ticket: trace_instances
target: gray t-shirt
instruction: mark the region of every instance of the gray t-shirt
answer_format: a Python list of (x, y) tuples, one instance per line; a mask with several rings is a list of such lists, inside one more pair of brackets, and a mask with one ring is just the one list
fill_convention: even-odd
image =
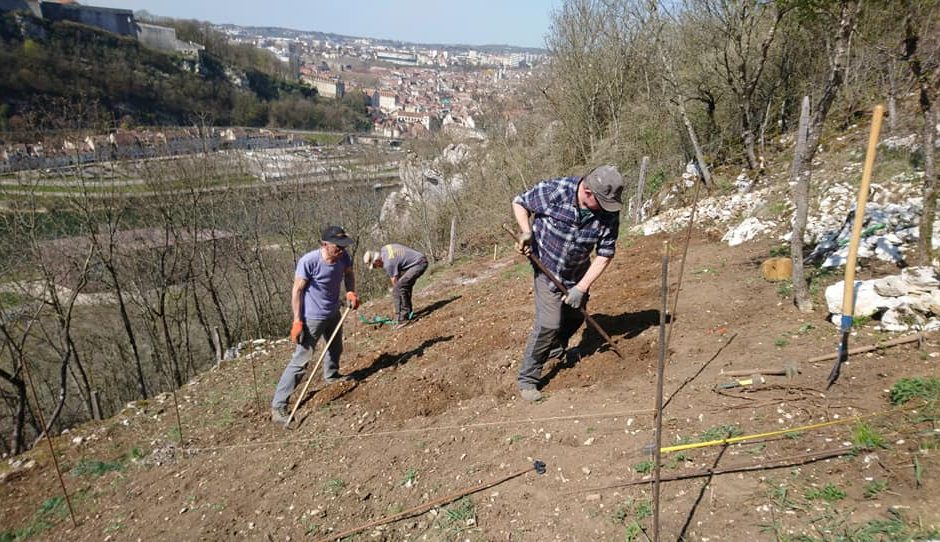
[(384, 246), (380, 249), (380, 253), (383, 263), (383, 267), (389, 277), (396, 277), (400, 276), (408, 269), (426, 261), (426, 257), (421, 253), (404, 245), (392, 243)]
[(339, 298), (340, 288), (346, 269), (352, 267), (353, 261), (346, 251), (334, 263), (328, 263), (322, 258), (321, 249), (317, 249), (302, 256), (298, 261), (295, 276), (308, 281), (302, 295), (303, 315), (306, 320), (323, 320), (336, 312), (339, 308), (340, 302)]

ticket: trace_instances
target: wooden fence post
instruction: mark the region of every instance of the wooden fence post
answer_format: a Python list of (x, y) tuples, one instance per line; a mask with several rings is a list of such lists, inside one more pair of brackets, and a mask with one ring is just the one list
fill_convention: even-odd
[(449, 247), (447, 260), (448, 266), (453, 264), (455, 248), (456, 232), (456, 217), (453, 217), (451, 223), (450, 234)]
[(643, 217), (642, 209), (643, 205), (643, 198), (645, 186), (645, 177), (649, 162), (649, 156), (643, 156), (641, 162), (634, 208), (634, 216), (633, 218), (634, 224), (638, 224), (642, 221)]

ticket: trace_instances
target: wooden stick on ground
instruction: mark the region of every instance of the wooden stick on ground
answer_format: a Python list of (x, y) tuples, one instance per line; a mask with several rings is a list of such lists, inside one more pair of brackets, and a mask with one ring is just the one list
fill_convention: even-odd
[(545, 464), (537, 459), (532, 466), (515, 472), (494, 481), (485, 483), (441, 497), (391, 516), (378, 519), (348, 530), (328, 535), (317, 540), (316, 542), (329, 542), (341, 539), (370, 528), (405, 519), (424, 512), (432, 508), (446, 504), (465, 496), (487, 489), (534, 470), (541, 475), (545, 472)]

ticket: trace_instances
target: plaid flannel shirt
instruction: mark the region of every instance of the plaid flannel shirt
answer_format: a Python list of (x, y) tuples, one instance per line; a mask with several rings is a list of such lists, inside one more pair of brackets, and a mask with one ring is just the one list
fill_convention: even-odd
[[(597, 256), (612, 258), (615, 253), (615, 243), (619, 228), (619, 213), (595, 212), (593, 217), (582, 224), (576, 197), (580, 177), (566, 177), (541, 182), (531, 189), (515, 197), (513, 201), (526, 209), (534, 216), (533, 229), (533, 253), (569, 290), (583, 277), (591, 263), (591, 254), (596, 246)], [(557, 289), (552, 284), (552, 291)]]

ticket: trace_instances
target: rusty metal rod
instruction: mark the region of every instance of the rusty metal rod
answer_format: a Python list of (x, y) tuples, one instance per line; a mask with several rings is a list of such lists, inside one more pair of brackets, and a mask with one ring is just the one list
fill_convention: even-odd
[[(601, 336), (606, 342), (621, 359), (625, 359), (611, 338), (603, 329), (588, 313), (583, 306), (580, 310), (586, 320)], [(537, 257), (530, 253), (526, 255), (531, 262), (544, 274), (548, 277), (551, 281), (561, 292), (564, 296), (568, 294), (568, 290), (544, 265)], [(516, 241), (516, 234), (504, 224), (502, 224), (503, 229)]]

